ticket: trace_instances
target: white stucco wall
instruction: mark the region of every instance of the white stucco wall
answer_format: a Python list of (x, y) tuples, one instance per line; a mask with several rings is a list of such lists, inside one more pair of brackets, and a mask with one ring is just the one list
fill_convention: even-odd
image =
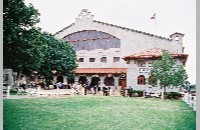
[[(128, 67), (127, 74), (127, 86), (131, 86), (134, 90), (144, 90), (149, 87), (152, 86), (147, 84), (143, 85), (138, 85), (137, 83), (137, 79), (139, 75), (144, 75), (146, 80), (148, 80), (149, 76), (150, 76), (149, 73), (151, 71), (147, 71), (141, 72), (140, 73), (139, 68), (154, 68), (152, 67), (148, 67), (148, 63), (146, 61), (146, 66), (144, 67), (138, 67), (136, 62), (133, 60), (131, 60), (129, 65), (128, 63), (127, 66)], [(167, 91), (178, 91), (179, 89), (180, 88), (172, 87), (167, 87)], [(175, 66), (180, 65), (182, 65), (182, 62), (181, 64), (180, 59), (176, 59)], [(154, 91), (155, 90), (161, 91), (162, 89), (161, 90), (160, 86), (156, 87), (152, 87)]]
[[(137, 79), (138, 75), (140, 75), (137, 65), (133, 63), (133, 61), (132, 60), (130, 64), (126, 64), (126, 62), (122, 59), (120, 59), (120, 62), (113, 62), (113, 57), (118, 57), (122, 58), (129, 55), (143, 51), (145, 51), (155, 47), (158, 48), (165, 49), (170, 51), (174, 51), (178, 53), (182, 53), (182, 36), (178, 35), (180, 39), (181, 40), (177, 41), (173, 39), (157, 36), (143, 32), (126, 28), (121, 27), (114, 25), (101, 22), (93, 20), (93, 16), (89, 15), (86, 16), (82, 15), (82, 17), (77, 18), (75, 22), (69, 26), (55, 34), (55, 35), (58, 39), (62, 39), (64, 37), (68, 35), (79, 31), (90, 30), (94, 30), (104, 32), (114, 36), (120, 39), (121, 41), (121, 48), (112, 48), (105, 50), (101, 49), (91, 50), (92, 51), (83, 50), (77, 51), (77, 59), (82, 58), (84, 58), (84, 62), (80, 62), (79, 64), (79, 68), (128, 68), (127, 75), (127, 86), (131, 86), (135, 89), (144, 90), (149, 85), (143, 86), (138, 86), (137, 83)], [(107, 57), (107, 62), (105, 63), (100, 62), (100, 57)], [(89, 62), (89, 58), (96, 58), (96, 62)], [(146, 73), (142, 74), (146, 77), (149, 77), (148, 73)], [(170, 37), (175, 38), (175, 34)], [(160, 88), (155, 88), (158, 89)]]
[[(75, 32), (87, 30), (93, 30), (105, 32), (110, 34), (120, 39), (121, 41), (121, 48), (112, 48), (107, 50), (103, 50), (99, 49), (88, 51), (85, 50), (77, 51), (77, 59), (81, 58), (85, 58), (85, 62), (79, 63), (79, 67), (82, 68), (88, 67), (89, 68), (98, 68), (105, 67), (103, 68), (116, 67), (123, 68), (127, 66), (122, 58), (119, 62), (113, 63), (112, 58), (115, 57), (119, 57), (124, 58), (122, 57), (126, 56), (153, 48), (155, 47), (170, 50), (172, 50), (176, 52), (182, 52), (182, 44), (177, 42), (177, 41), (170, 40), (166, 38), (162, 38), (158, 36), (154, 36), (150, 34), (146, 34), (143, 32), (138, 32), (136, 29), (135, 31), (130, 29), (119, 27), (118, 26), (105, 23), (96, 21), (94, 21), (92, 16), (87, 16), (80, 19), (77, 18), (74, 24), (56, 34), (55, 37), (59, 38), (60, 39), (66, 36)], [(107, 57), (107, 63), (103, 63), (99, 64), (99, 58), (103, 56)], [(90, 56), (92, 58), (96, 58), (96, 62), (95, 63), (89, 62), (89, 61)]]

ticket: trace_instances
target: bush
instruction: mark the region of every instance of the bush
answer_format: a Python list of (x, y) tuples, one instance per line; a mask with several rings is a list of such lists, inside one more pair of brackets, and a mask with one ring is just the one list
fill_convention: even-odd
[(11, 95), (13, 95), (17, 94), (17, 90), (15, 89), (11, 89), (10, 92)]
[(129, 90), (129, 94), (132, 98), (132, 96), (142, 97), (143, 95), (143, 90)]
[(169, 99), (178, 99), (182, 97), (182, 95), (180, 93), (176, 92), (167, 92), (166, 94), (166, 98)]

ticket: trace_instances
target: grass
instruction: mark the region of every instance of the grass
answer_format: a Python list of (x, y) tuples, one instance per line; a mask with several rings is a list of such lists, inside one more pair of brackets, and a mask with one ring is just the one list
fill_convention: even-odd
[(143, 98), (117, 97), (97, 96), (74, 96), (76, 97), (50, 98), (19, 99), (4, 99), (3, 102), (3, 126), (5, 130), (196, 130), (196, 112), (193, 112), (191, 108), (183, 101), (177, 100), (145, 99)]

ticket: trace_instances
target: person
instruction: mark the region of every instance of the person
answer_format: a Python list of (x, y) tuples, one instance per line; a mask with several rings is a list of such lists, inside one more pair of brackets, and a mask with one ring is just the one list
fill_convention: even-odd
[(151, 97), (152, 88), (150, 86), (149, 88), (145, 90), (145, 97)]
[(26, 90), (26, 82), (23, 82), (22, 84), (21, 82), (19, 86), (24, 90)]
[(87, 83), (82, 86), (85, 88), (85, 95), (87, 95), (87, 91), (91, 91), (91, 88), (93, 87), (89, 86), (89, 84), (90, 83), (86, 82)]
[(81, 84), (82, 85), (87, 83), (87, 79), (85, 75), (81, 75), (78, 81), (80, 85)]
[(103, 90), (103, 94), (104, 96), (108, 96), (109, 87), (107, 86), (103, 83), (103, 88), (102, 86)]
[(94, 75), (94, 77), (92, 77), (90, 85), (92, 88), (93, 86), (94, 92), (93, 94), (96, 95), (98, 90), (96, 89), (99, 87), (99, 83), (100, 79), (98, 75)]
[(57, 82), (59, 82), (63, 83), (63, 76), (59, 73), (57, 76)]
[(63, 83), (59, 82), (56, 84), (57, 86), (58, 87), (61, 89), (62, 89), (62, 84)]

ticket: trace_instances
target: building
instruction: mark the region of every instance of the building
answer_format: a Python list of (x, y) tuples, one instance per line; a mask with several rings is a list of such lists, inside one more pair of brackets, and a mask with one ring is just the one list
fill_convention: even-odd
[[(150, 70), (154, 67), (152, 66), (155, 61), (161, 58), (162, 52), (163, 49), (159, 48), (151, 48), (149, 50), (133, 54), (134, 55), (127, 56), (123, 58), (126, 62), (127, 61), (128, 66), (127, 73), (127, 84), (134, 87), (132, 88), (138, 90), (143, 90), (147, 88), (148, 87), (152, 86), (151, 83), (151, 81), (147, 81), (152, 78), (154, 77), (150, 75), (149, 76)], [(169, 51), (170, 56), (175, 60), (175, 66), (185, 65), (188, 55), (179, 52)], [(154, 90), (160, 90), (160, 87), (154, 87)], [(172, 91), (180, 89), (178, 88), (172, 89)], [(159, 84), (157, 81), (157, 86), (159, 86)]]
[(138, 86), (137, 82), (137, 78), (140, 74), (138, 70), (130, 69), (136, 67), (132, 63), (136, 59), (123, 58), (129, 56), (150, 50), (150, 51), (155, 48), (165, 49), (175, 53), (181, 54), (184, 52), (183, 41), (184, 34), (179, 33), (175, 33), (171, 34), (169, 38), (167, 38), (128, 28), (115, 25), (94, 20), (94, 16), (86, 9), (83, 9), (76, 19), (76, 21), (70, 25), (57, 32), (54, 36), (58, 38), (58, 39), (62, 39), (72, 44), (73, 45), (77, 55), (78, 68), (75, 71), (76, 76), (75, 78), (75, 82), (79, 81), (85, 77), (90, 84), (93, 77), (100, 77), (100, 86), (104, 83), (108, 86), (112, 86), (116, 89), (119, 90), (124, 87), (131, 86)]

